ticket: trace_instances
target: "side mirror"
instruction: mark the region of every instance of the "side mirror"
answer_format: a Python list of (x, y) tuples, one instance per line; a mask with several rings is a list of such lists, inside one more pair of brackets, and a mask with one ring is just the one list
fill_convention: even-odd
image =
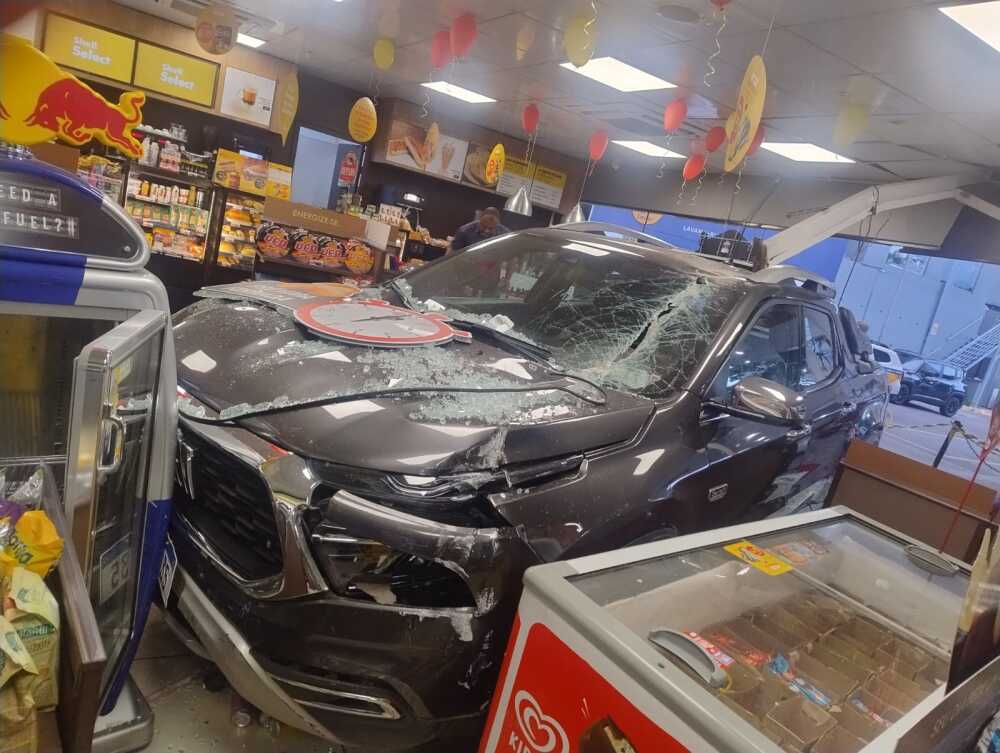
[(784, 424), (793, 425), (802, 425), (805, 421), (806, 415), (803, 397), (787, 387), (776, 382), (755, 376), (742, 379), (733, 389), (733, 406)]

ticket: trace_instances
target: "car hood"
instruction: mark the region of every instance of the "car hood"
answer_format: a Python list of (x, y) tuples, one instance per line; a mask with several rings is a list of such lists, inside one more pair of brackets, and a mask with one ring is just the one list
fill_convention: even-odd
[[(586, 382), (571, 379), (486, 338), (417, 348), (370, 348), (315, 337), (294, 321), (288, 312), (257, 303), (204, 301), (178, 315), (175, 333), (179, 386), (209, 409), (206, 415), (230, 419), (287, 449), (308, 458), (402, 474), (425, 475), (478, 470), (576, 453), (629, 440), (638, 433), (654, 409), (651, 400), (612, 390), (600, 390)], [(295, 404), (323, 398), (337, 401), (320, 406), (296, 408)], [(240, 418), (246, 414), (276, 408), (283, 411), (264, 416)], [(182, 413), (192, 414), (192, 405), (182, 404)]]

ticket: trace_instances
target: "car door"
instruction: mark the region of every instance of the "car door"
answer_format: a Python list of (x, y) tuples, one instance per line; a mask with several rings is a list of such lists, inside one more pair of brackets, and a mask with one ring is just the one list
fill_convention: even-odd
[(913, 395), (916, 399), (925, 398), (929, 398), (933, 400), (940, 400), (944, 397), (945, 386), (943, 383), (941, 365), (930, 361), (925, 361), (919, 370), (917, 383)]
[[(821, 313), (825, 320), (810, 314), (810, 324), (806, 323), (805, 310), (800, 302), (778, 299), (761, 307), (737, 343), (708, 391), (701, 416), (701, 426), (711, 434), (708, 445), (709, 465), (704, 472), (705, 503), (702, 527), (709, 528), (783, 513), (790, 507), (818, 507), (825, 496), (823, 481), (830, 478), (844, 440), (845, 400), (837, 381), (838, 358), (835, 328), (828, 314)], [(733, 407), (733, 388), (743, 379), (750, 376), (762, 377), (802, 394), (807, 420), (801, 428), (778, 423)]]

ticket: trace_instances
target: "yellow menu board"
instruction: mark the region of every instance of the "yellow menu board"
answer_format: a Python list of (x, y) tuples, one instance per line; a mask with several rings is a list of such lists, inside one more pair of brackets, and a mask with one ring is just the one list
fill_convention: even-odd
[(133, 39), (79, 22), (63, 16), (49, 13), (46, 18), (42, 51), (57, 64), (99, 75), (107, 78), (125, 82), (131, 82), (136, 43)]
[(531, 191), (531, 201), (541, 206), (559, 209), (567, 180), (567, 174), (539, 165), (535, 168), (534, 181)]
[(133, 83), (137, 86), (208, 107), (213, 107), (218, 72), (219, 68), (218, 64), (139, 41), (138, 45)]

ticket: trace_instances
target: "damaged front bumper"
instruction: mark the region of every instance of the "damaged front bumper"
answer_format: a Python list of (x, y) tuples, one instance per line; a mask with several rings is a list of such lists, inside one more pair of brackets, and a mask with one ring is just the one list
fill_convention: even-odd
[[(294, 595), (288, 573), (319, 573), (304, 530), (283, 537), (283, 584), (267, 590), (238, 578), (225, 564), (225, 554), (212, 546), (183, 515), (179, 515), (172, 532), (184, 575), (167, 609), (194, 634), (236, 689), (255, 705), (277, 719), (351, 749), (374, 751), (406, 750), (432, 740), (475, 740), (498, 675), (501, 656), (520, 594), (522, 573), (538, 560), (515, 528), (476, 528), (442, 524), (340, 490), (317, 504), (324, 518), (360, 540), (368, 539), (444, 567), (464, 583), (472, 597), (469, 607), (429, 607), (375, 602), (310, 587)], [(286, 515), (290, 491), (277, 492), (274, 474), (261, 472), (269, 484), (279, 520), (302, 525), (298, 517)], [(286, 466), (298, 459), (288, 455), (279, 461)]]

